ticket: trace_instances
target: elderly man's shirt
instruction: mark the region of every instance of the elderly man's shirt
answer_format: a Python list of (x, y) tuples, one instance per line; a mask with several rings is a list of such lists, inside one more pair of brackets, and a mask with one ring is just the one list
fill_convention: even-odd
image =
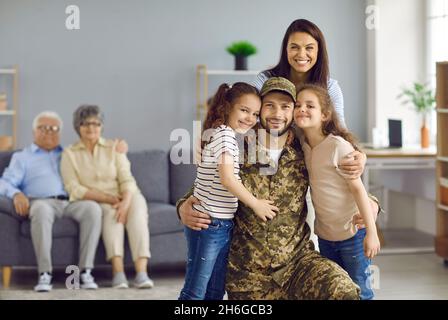
[(299, 141), (295, 139), (285, 146), (277, 163), (271, 160), (265, 148), (258, 144), (256, 161), (245, 156), (245, 163), (241, 169), (240, 173), (243, 184), (257, 199), (266, 199), (273, 200), (279, 211), (276, 217), (266, 223), (256, 216), (252, 209), (240, 202), (238, 210), (235, 216), (235, 225), (229, 260), (229, 271), (227, 277), (227, 288), (234, 292), (252, 291), (261, 290), (270, 284), (272, 279), (282, 286), (291, 276), (303, 250), (312, 249), (314, 244), (309, 240), (310, 230), (306, 222), (307, 211), (305, 198), (308, 187), (308, 176), (305, 165), (303, 153)]
[(9, 166), (6, 168), (0, 181), (0, 195), (6, 196), (12, 199), (16, 193), (23, 192), (27, 197), (34, 198), (43, 198), (60, 195), (68, 195), (65, 191), (60, 173), (60, 164), (61, 154), (63, 149), (59, 146), (51, 151), (47, 151), (38, 147), (35, 143), (20, 151), (14, 153), (11, 159)]
[(130, 163), (125, 154), (120, 153), (115, 150), (115, 145), (114, 141), (100, 138), (94, 149), (93, 155), (81, 141), (66, 148), (63, 153), (61, 163), (61, 172), (66, 189), (70, 196), (70, 201), (83, 199), (87, 191), (91, 189), (95, 189), (112, 195), (117, 196), (127, 191), (134, 192), (138, 190), (135, 180), (131, 172)]

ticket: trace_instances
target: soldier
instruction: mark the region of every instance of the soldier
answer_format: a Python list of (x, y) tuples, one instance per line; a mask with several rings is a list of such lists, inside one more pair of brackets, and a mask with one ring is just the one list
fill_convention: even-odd
[[(308, 187), (308, 176), (300, 143), (291, 128), (296, 92), (294, 85), (286, 78), (270, 78), (261, 89), (262, 103), (260, 118), (260, 126), (268, 134), (258, 134), (256, 145), (257, 151), (256, 162), (245, 154), (245, 162), (241, 169), (240, 173), (243, 184), (255, 197), (273, 200), (279, 211), (276, 217), (266, 223), (257, 218), (250, 208), (241, 203), (235, 215), (233, 238), (230, 251), (226, 287), (230, 300), (264, 299), (359, 299), (359, 288), (342, 268), (335, 263), (323, 257), (316, 251), (310, 237), (310, 229), (306, 221), (307, 211), (305, 199)], [(208, 227), (209, 217), (192, 209), (192, 204), (199, 201), (189, 194), (179, 200), (177, 206), (182, 223), (196, 230)], [(360, 176), (365, 159), (358, 153), (354, 164)]]

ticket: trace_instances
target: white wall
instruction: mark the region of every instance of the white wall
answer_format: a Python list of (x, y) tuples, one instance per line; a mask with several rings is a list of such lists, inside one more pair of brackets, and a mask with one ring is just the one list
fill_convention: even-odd
[(369, 45), (374, 47), (376, 54), (371, 66), (374, 62), (374, 77), (375, 85), (368, 88), (370, 97), (374, 98), (374, 119), (370, 125), (381, 129), (387, 134), (388, 119), (401, 119), (403, 123), (403, 144), (419, 144), (421, 120), (417, 114), (410, 106), (403, 106), (397, 97), (403, 87), (412, 85), (414, 81), (426, 82), (427, 78), (425, 52), (426, 41), (425, 36), (425, 12), (426, 8), (424, 0), (375, 0), (374, 2), (379, 8), (379, 21), (378, 28), (375, 32), (375, 36), (371, 36)]
[[(373, 127), (380, 128), (387, 135), (388, 119), (401, 119), (403, 123), (403, 144), (408, 145), (420, 144), (420, 133), (421, 119), (410, 106), (403, 106), (397, 97), (402, 87), (412, 85), (413, 81), (427, 82), (426, 47), (426, 0), (367, 0), (366, 3), (376, 5), (379, 13), (379, 21), (377, 30), (367, 31), (368, 59), (368, 112), (369, 118), (368, 122), (369, 138), (371, 138), (370, 132)], [(431, 170), (409, 171), (403, 170), (374, 175), (377, 182), (392, 190), (389, 194), (389, 207), (387, 228), (413, 228), (435, 235), (435, 173)], [(435, 128), (432, 128), (432, 142), (435, 142)]]
[[(256, 0), (131, 0), (0, 0), (0, 66), (18, 64), (20, 68), (19, 148), (31, 142), (31, 120), (39, 112), (48, 108), (59, 112), (67, 124), (62, 135), (63, 144), (71, 143), (77, 137), (70, 125), (73, 111), (81, 103), (99, 104), (106, 113), (105, 135), (109, 137), (122, 137), (128, 140), (131, 150), (154, 148), (166, 149), (170, 146), (169, 135), (174, 128), (192, 129), (192, 121), (195, 117), (195, 68), (197, 64), (206, 64), (213, 69), (233, 69), (233, 57), (224, 50), (232, 41), (248, 39), (258, 47), (259, 52), (248, 61), (251, 69), (264, 69), (278, 62), (282, 37), (288, 25), (295, 19), (306, 18), (316, 23), (326, 36), (330, 58), (331, 76), (338, 80), (344, 92), (346, 123), (363, 141), (366, 131), (366, 51), (364, 2), (357, 0), (282, 0), (278, 1)], [(80, 7), (81, 30), (69, 31), (65, 29), (65, 7), (74, 3)], [(216, 81), (226, 82), (239, 80), (234, 78), (220, 78)], [(0, 134), (5, 125), (0, 120)]]

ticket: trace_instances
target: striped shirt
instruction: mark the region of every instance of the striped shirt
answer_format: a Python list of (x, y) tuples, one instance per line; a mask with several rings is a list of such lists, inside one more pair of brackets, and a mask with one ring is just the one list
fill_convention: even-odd
[[(344, 104), (342, 91), (337, 81), (333, 79), (329, 78), (328, 83), (327, 89), (336, 111), (343, 126), (346, 127), (344, 113)], [(260, 91), (264, 83), (268, 79), (273, 76), (269, 71), (265, 71), (258, 74), (256, 78), (252, 84)]]
[(198, 205), (194, 205), (195, 210), (208, 214), (212, 217), (220, 219), (232, 219), (238, 207), (238, 199), (233, 195), (221, 184), (218, 168), (220, 157), (224, 152), (228, 152), (233, 156), (234, 170), (234, 174), (237, 179), (241, 180), (239, 176), (239, 150), (234, 131), (229, 126), (221, 125), (213, 132), (209, 143), (203, 149), (200, 163), (197, 169), (197, 176), (195, 181), (193, 195), (202, 202)]

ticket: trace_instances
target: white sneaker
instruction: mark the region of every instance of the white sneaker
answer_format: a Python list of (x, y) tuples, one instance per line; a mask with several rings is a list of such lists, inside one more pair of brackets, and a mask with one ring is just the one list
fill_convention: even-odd
[(81, 283), (80, 288), (83, 289), (93, 290), (98, 289), (98, 285), (95, 283), (94, 278), (91, 274), (91, 270), (89, 269), (82, 273), (81, 273), (80, 277)]
[(138, 272), (136, 276), (134, 282), (134, 286), (139, 289), (149, 289), (154, 287), (154, 283), (153, 280), (149, 278), (146, 272)]
[(45, 272), (39, 276), (38, 283), (34, 288), (34, 291), (39, 292), (48, 292), (52, 290), (52, 286), (51, 283), (52, 277), (49, 273)]

